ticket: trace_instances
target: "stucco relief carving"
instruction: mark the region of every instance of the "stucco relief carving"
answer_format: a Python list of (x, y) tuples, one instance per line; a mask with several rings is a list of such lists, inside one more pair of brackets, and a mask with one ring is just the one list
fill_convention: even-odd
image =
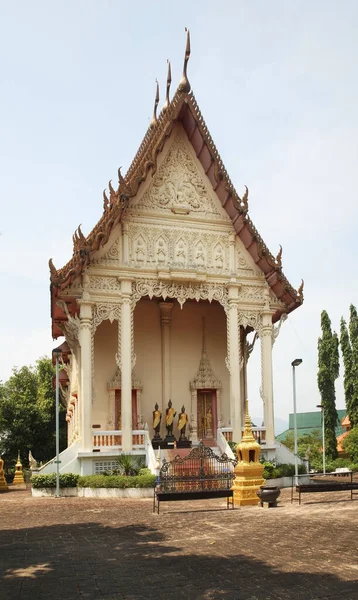
[(95, 305), (92, 312), (93, 316), (92, 322), (93, 332), (95, 332), (97, 328), (104, 320), (109, 320), (112, 324), (114, 320), (120, 321), (121, 317), (121, 305), (118, 303), (101, 303)]
[(93, 291), (114, 291), (119, 292), (121, 288), (120, 283), (116, 277), (98, 276), (89, 276), (90, 281), (89, 288)]
[(240, 246), (238, 242), (237, 241), (236, 254), (237, 273), (244, 275), (262, 275), (262, 271), (258, 268), (253, 268), (249, 263), (249, 262), (245, 256), (245, 252)]
[(216, 273), (229, 272), (229, 237), (227, 232), (221, 231), (206, 232), (199, 228), (167, 226), (168, 225), (159, 226), (135, 223), (129, 223), (128, 229), (129, 241), (129, 261), (131, 265), (136, 266), (152, 265), (165, 266), (172, 268), (204, 269), (209, 273)]
[(177, 299), (182, 308), (186, 300), (191, 299), (198, 301), (205, 300), (211, 302), (214, 300), (218, 301), (223, 307), (226, 312), (228, 308), (228, 292), (224, 285), (214, 283), (212, 284), (203, 283), (193, 284), (180, 284), (172, 282), (166, 282), (155, 280), (143, 280), (137, 279), (132, 284), (133, 288), (132, 299), (134, 305), (138, 302), (141, 297), (148, 296), (151, 300), (153, 297), (172, 298)]
[(266, 299), (264, 295), (264, 290), (262, 286), (247, 286), (243, 285), (240, 289), (239, 294), (239, 298), (240, 302), (245, 303), (258, 303), (263, 304)]
[(93, 261), (93, 264), (100, 264), (107, 265), (120, 264), (121, 260), (121, 238), (117, 236), (117, 238), (106, 252), (98, 259)]
[(261, 337), (262, 327), (262, 319), (260, 311), (244, 311), (238, 310), (238, 321), (239, 325), (246, 327), (252, 327)]
[(219, 218), (228, 220), (228, 218), (209, 194), (202, 176), (196, 164), (187, 147), (184, 135), (179, 133), (176, 137), (165, 159), (154, 176), (152, 185), (135, 206), (150, 211), (165, 212), (169, 210), (175, 213), (182, 214), (194, 213), (209, 218)]

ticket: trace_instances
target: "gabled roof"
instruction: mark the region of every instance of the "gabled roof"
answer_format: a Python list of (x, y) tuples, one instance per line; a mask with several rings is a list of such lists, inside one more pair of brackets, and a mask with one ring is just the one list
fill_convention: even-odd
[(173, 99), (169, 101), (169, 92), (171, 77), (169, 63), (168, 74), (166, 103), (157, 119), (156, 111), (159, 100), (158, 87), (155, 102), (153, 119), (133, 160), (125, 176), (118, 169), (118, 186), (116, 190), (109, 181), (109, 199), (103, 191), (103, 214), (99, 221), (86, 238), (79, 227), (73, 236), (74, 255), (63, 268), (57, 270), (50, 259), (51, 294), (53, 302), (59, 291), (68, 287), (83, 271), (91, 262), (92, 256), (107, 243), (113, 229), (121, 219), (132, 198), (136, 196), (140, 186), (148, 177), (153, 177), (156, 171), (158, 157), (171, 133), (175, 123), (180, 122), (219, 200), (231, 219), (236, 232), (255, 262), (262, 271), (275, 296), (282, 301), (290, 312), (303, 303), (303, 281), (298, 290), (293, 288), (282, 271), (282, 247), (276, 258), (270, 252), (248, 215), (248, 187), (241, 198), (237, 193), (209, 132), (187, 78), (186, 69), (190, 53), (190, 40), (188, 31), (183, 77)]

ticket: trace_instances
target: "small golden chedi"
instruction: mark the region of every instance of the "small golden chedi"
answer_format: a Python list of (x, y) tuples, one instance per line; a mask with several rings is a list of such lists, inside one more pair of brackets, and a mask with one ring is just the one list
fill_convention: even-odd
[(236, 477), (233, 484), (233, 491), (234, 505), (242, 506), (253, 505), (257, 506), (258, 502), (257, 492), (261, 486), (265, 484), (265, 480), (262, 477), (264, 466), (259, 462), (260, 452), (260, 446), (256, 441), (253, 435), (248, 409), (248, 402), (246, 399), (245, 406), (245, 427), (241, 442), (236, 447), (238, 462), (234, 469)]

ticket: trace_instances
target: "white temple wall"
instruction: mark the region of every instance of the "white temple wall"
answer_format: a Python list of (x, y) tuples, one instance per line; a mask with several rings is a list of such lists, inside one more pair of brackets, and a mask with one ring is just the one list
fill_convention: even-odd
[(94, 367), (94, 401), (92, 407), (92, 424), (100, 424), (102, 429), (107, 429), (109, 416), (108, 413), (108, 392), (107, 383), (113, 376), (116, 370), (115, 355), (117, 351), (118, 327), (117, 320), (112, 323), (108, 320), (101, 323), (98, 327), (95, 334)]
[[(226, 425), (229, 419), (229, 374), (225, 365), (226, 349), (226, 317), (223, 309), (216, 301), (211, 304), (205, 302), (187, 301), (181, 309), (177, 301), (173, 300), (171, 327), (171, 398), (175, 409), (179, 412), (183, 403), (189, 416), (191, 415), (191, 399), (190, 384), (198, 370), (202, 349), (202, 319), (205, 318), (206, 340), (207, 350), (215, 376), (222, 382), (221, 401), (221, 412)], [(136, 307), (135, 318), (135, 351), (137, 358), (135, 369), (136, 375), (141, 381), (143, 385), (142, 404), (142, 412), (144, 420), (151, 428), (153, 408), (156, 401), (164, 413), (168, 400), (161, 408), (161, 387), (162, 383), (161, 362), (161, 341), (160, 316), (158, 300), (141, 300)], [(162, 421), (162, 434), (165, 435), (165, 429)], [(175, 426), (174, 433), (178, 434)]]
[[(177, 301), (173, 300), (171, 327), (171, 398), (174, 406), (178, 413), (184, 403), (188, 415), (192, 414), (190, 384), (198, 370), (202, 351), (203, 317), (205, 321), (205, 334), (207, 351), (215, 376), (222, 382), (221, 397), (221, 407), (218, 407), (218, 418), (222, 414), (223, 421), (227, 425), (229, 421), (229, 374), (225, 364), (227, 349), (225, 312), (219, 303), (187, 301), (181, 309)], [(161, 333), (159, 299), (150, 300), (145, 298), (140, 300), (136, 306), (134, 316), (134, 348), (136, 356), (135, 375), (142, 382), (141, 406), (139, 411), (143, 416), (143, 421), (148, 424), (151, 434), (152, 413), (156, 401), (165, 414), (168, 398), (162, 407), (162, 378)], [(94, 365), (94, 399), (92, 407), (92, 424), (100, 425), (102, 429), (113, 428), (108, 423), (115, 416), (108, 413), (109, 397), (107, 384), (112, 378), (116, 370), (115, 355), (117, 351), (117, 320), (111, 324), (108, 320), (101, 323), (96, 331), (95, 338)], [(165, 434), (164, 421), (163, 417), (162, 434)]]
[(161, 370), (161, 341), (160, 316), (158, 300), (141, 299), (136, 306), (134, 314), (134, 349), (136, 356), (135, 373), (137, 378), (140, 379), (143, 386), (141, 401), (141, 411), (144, 423), (147, 423), (151, 432), (152, 414), (156, 402), (161, 406), (161, 391), (162, 387)]

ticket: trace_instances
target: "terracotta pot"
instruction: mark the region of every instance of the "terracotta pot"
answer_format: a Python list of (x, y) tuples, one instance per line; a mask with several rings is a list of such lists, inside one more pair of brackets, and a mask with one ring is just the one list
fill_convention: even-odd
[(276, 486), (261, 486), (259, 490), (257, 490), (257, 494), (260, 499), (260, 505), (263, 506), (266, 501), (269, 507), (277, 506), (277, 499), (280, 495), (280, 489)]

